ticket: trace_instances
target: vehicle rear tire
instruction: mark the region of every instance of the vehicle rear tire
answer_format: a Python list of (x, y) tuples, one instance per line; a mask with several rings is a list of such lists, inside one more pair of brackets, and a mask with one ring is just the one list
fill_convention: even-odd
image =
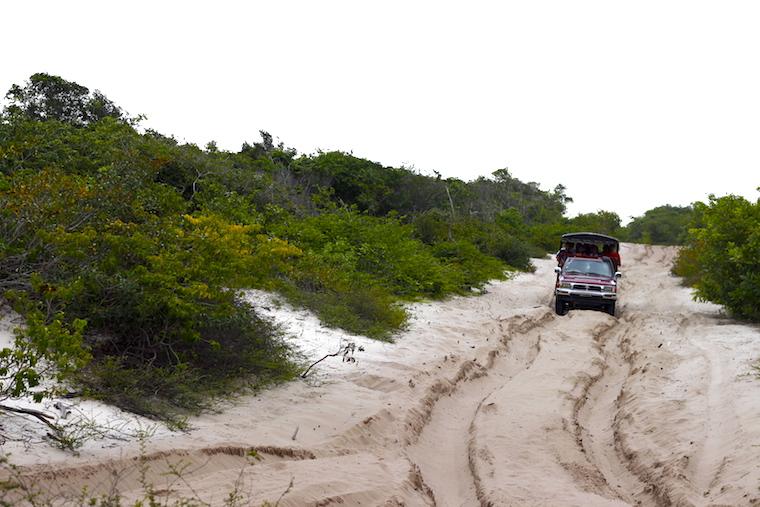
[(568, 312), (568, 308), (566, 303), (559, 298), (555, 296), (555, 310), (556, 314), (560, 315), (564, 315)]
[(609, 314), (615, 317), (616, 303), (613, 301), (606, 306), (605, 311)]

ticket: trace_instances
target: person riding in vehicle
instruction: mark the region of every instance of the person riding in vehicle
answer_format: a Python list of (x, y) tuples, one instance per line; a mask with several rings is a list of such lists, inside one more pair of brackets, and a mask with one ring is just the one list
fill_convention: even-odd
[(562, 248), (557, 252), (556, 257), (559, 267), (563, 266), (567, 258), (575, 255), (575, 247), (574, 243), (570, 242), (566, 242)]
[(616, 271), (622, 264), (619, 252), (613, 249), (613, 245), (604, 245), (601, 256), (608, 257), (613, 263)]

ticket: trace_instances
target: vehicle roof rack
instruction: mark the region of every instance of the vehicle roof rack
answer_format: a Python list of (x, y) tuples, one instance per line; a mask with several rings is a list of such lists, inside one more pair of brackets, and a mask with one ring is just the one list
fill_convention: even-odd
[(613, 237), (601, 234), (589, 232), (578, 232), (576, 233), (568, 233), (561, 236), (562, 242), (570, 241), (574, 242), (595, 241), (606, 243), (612, 243), (619, 246), (619, 240)]

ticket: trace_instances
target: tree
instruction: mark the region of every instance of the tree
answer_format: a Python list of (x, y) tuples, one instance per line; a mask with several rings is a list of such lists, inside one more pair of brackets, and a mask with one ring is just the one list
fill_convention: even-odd
[(687, 227), (693, 215), (693, 210), (692, 206), (682, 207), (666, 205), (647, 210), (643, 216), (635, 217), (627, 227), (627, 240), (634, 242), (667, 245), (683, 244), (687, 236)]
[(600, 210), (595, 213), (580, 214), (570, 220), (570, 225), (578, 231), (587, 231), (616, 236), (620, 230), (620, 218), (615, 212)]
[(35, 121), (56, 120), (76, 126), (85, 126), (107, 117), (111, 117), (123, 121), (127, 120), (123, 111), (99, 91), (90, 92), (88, 88), (60, 77), (43, 73), (37, 73), (32, 75), (25, 86), (13, 85), (5, 96), (11, 102), (5, 109), (5, 113), (10, 116), (21, 116)]

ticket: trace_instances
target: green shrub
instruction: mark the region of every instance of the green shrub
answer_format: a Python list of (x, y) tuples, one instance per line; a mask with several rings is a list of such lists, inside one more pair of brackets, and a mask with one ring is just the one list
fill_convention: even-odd
[(415, 237), (426, 244), (433, 245), (439, 242), (448, 240), (449, 236), (452, 232), (450, 224), (451, 221), (449, 216), (442, 212), (434, 209), (414, 216), (412, 223)]
[(353, 273), (353, 280), (347, 280), (345, 274), (311, 272), (307, 269), (298, 269), (297, 278), (283, 282), (278, 286), (278, 290), (292, 303), (312, 310), (325, 325), (340, 328), (352, 333), (363, 335), (378, 339), (387, 340), (406, 323), (407, 315), (395, 297), (369, 277), (358, 273)]
[(208, 318), (200, 324), (199, 331), (202, 340), (194, 342), (176, 342), (171, 347), (170, 352), (174, 357), (162, 357), (158, 352), (164, 347), (150, 346), (140, 347), (126, 343), (118, 344), (111, 341), (93, 342), (92, 347), (95, 359), (74, 377), (86, 389), (89, 395), (142, 415), (176, 421), (187, 411), (194, 412), (208, 407), (212, 400), (221, 395), (231, 395), (295, 377), (299, 370), (292, 360), (290, 351), (280, 338), (280, 332), (267, 321), (260, 319), (250, 305), (238, 300), (227, 314)]
[(541, 250), (545, 253), (554, 253), (560, 248), (560, 239), (563, 234), (576, 231), (569, 230), (568, 223), (552, 223), (550, 224), (538, 224), (530, 226), (530, 233), (531, 243)]
[(403, 298), (413, 299), (419, 297), (441, 297), (451, 289), (447, 282), (447, 273), (426, 245), (413, 237), (413, 228), (394, 218), (373, 217), (345, 209), (291, 222), (274, 230), (277, 235), (286, 239), (303, 250), (344, 271), (369, 274), (375, 282), (386, 288), (390, 293)]
[(454, 239), (467, 241), (475, 245), (483, 254), (500, 259), (512, 267), (523, 270), (531, 269), (529, 250), (525, 242), (510, 234), (505, 229), (496, 223), (484, 222), (477, 220), (458, 221), (454, 228)]
[(472, 243), (461, 240), (450, 242), (441, 242), (433, 247), (435, 256), (451, 268), (452, 279), (456, 284), (456, 290), (461, 293), (465, 293), (473, 288), (480, 288), (488, 281), (494, 279), (506, 279), (505, 272), (506, 266), (497, 259), (488, 256), (479, 251)]
[[(407, 316), (397, 303), (397, 299), (439, 298), (452, 293), (468, 293), (472, 288), (481, 287), (490, 279), (503, 279), (506, 266), (496, 257), (482, 253), (482, 249), (525, 266), (529, 261), (521, 243), (496, 226), (491, 227), (492, 234), (481, 232), (476, 222), (455, 230), (457, 235), (469, 234), (472, 240), (441, 241), (440, 235), (449, 233), (440, 216), (432, 212), (408, 225), (393, 217), (374, 217), (343, 208), (321, 215), (302, 219), (289, 218), (272, 226), (272, 232), (300, 248), (304, 253), (279, 288), (290, 301), (313, 309), (325, 323), (359, 333), (385, 338), (401, 327)], [(421, 235), (433, 242), (431, 246), (420, 240)], [(472, 242), (479, 241), (481, 249)], [(437, 231), (430, 235), (426, 231)]]
[(675, 260), (672, 270), (673, 274), (682, 278), (683, 285), (692, 287), (697, 285), (701, 278), (701, 270), (699, 258), (699, 247), (693, 244), (683, 248), (679, 252)]
[(676, 273), (685, 277), (696, 288), (696, 297), (723, 305), (736, 317), (760, 321), (760, 201), (752, 203), (742, 197), (730, 195), (718, 198), (711, 196), (709, 203), (695, 203), (692, 225), (686, 247), (681, 250), (674, 268)]

